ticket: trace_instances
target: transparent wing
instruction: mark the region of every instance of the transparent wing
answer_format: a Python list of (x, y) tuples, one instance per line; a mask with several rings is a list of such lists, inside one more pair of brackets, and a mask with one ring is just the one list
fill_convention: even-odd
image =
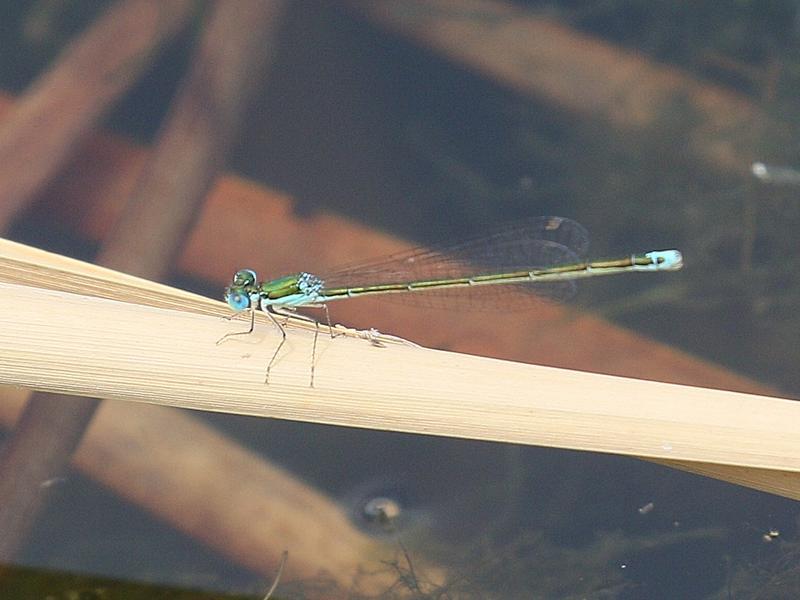
[[(493, 230), (486, 234), (453, 244), (412, 250), (367, 263), (345, 267), (322, 277), (325, 289), (358, 287), (391, 283), (407, 283), (439, 280), (535, 269), (580, 262), (588, 250), (588, 233), (579, 223), (562, 217), (540, 217)], [(488, 285), (470, 287), (444, 288), (384, 295), (386, 299), (422, 305), (448, 307), (456, 306), (490, 310), (530, 306), (542, 298), (565, 299), (574, 294), (575, 284), (569, 281), (543, 283)]]

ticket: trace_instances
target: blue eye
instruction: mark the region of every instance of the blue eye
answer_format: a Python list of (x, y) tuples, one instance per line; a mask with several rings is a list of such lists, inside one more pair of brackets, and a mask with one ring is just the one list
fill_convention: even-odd
[(251, 303), (249, 296), (243, 292), (228, 290), (225, 295), (225, 300), (232, 309), (236, 311), (241, 311), (249, 308)]

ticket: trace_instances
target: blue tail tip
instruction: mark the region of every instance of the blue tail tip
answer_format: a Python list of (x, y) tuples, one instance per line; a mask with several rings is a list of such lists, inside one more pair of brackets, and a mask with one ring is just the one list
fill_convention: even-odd
[(683, 260), (682, 253), (674, 248), (669, 250), (653, 251), (646, 253), (646, 256), (651, 259), (653, 268), (660, 270), (677, 270), (683, 268)]

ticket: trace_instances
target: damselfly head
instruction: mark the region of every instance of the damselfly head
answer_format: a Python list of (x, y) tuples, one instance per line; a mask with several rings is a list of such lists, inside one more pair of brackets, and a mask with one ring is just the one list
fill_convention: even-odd
[(243, 269), (235, 272), (230, 288), (245, 288), (253, 286), (257, 283), (257, 276), (254, 270), (247, 269)]
[(257, 283), (257, 275), (253, 270), (247, 269), (243, 269), (235, 272), (230, 286), (226, 287), (224, 293), (224, 299), (231, 308), (236, 311), (242, 311), (250, 308), (253, 301), (253, 297)]

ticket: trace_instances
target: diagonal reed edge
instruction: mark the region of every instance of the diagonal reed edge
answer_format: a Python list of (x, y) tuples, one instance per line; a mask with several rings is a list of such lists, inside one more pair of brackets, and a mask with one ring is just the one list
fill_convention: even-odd
[[(606, 382), (615, 380), (629, 387), (635, 383), (644, 395), (651, 386), (666, 386), (675, 391), (675, 423), (659, 421), (671, 435), (684, 435), (689, 429), (710, 441), (706, 449), (702, 439), (690, 443), (692, 451), (674, 454), (674, 448), (650, 449), (646, 437), (630, 427), (637, 426), (636, 415), (616, 430), (605, 427), (621, 414), (599, 414), (596, 406), (584, 415), (579, 401), (573, 411), (548, 409), (540, 414), (560, 421), (544, 435), (531, 432), (531, 422), (512, 431), (490, 430), (500, 424), (484, 420), (486, 415), (476, 412), (479, 422), (461, 428), (448, 426), (448, 416), (462, 418), (459, 407), (448, 407), (446, 397), (426, 396), (420, 387), (408, 391), (420, 395), (417, 403), (404, 396), (385, 396), (396, 405), (395, 422), (389, 419), (391, 412), (380, 416), (380, 409), (366, 410), (347, 395), (347, 389), (329, 395), (324, 389), (307, 389), (307, 356), (300, 352), (291, 352), (300, 356), (285, 359), (288, 376), (282, 383), (260, 391), (262, 405), (170, 401), (165, 404), (353, 426), (580, 449), (624, 454), (654, 460), (660, 463), (800, 500), (800, 470), (792, 436), (782, 426), (800, 416), (800, 405), (780, 399), (640, 381), (544, 368), (548, 378), (557, 371), (559, 377), (601, 378)], [(7, 241), (0, 241), (0, 281), (71, 293), (93, 291), (90, 295), (150, 307), (170, 309), (197, 315), (218, 316), (229, 314), (225, 306), (220, 302)], [(715, 430), (713, 415), (685, 412), (677, 393), (691, 393), (694, 399), (706, 395), (715, 407), (722, 397), (731, 398), (726, 413), (736, 412), (738, 400), (742, 402), (742, 415), (716, 413), (731, 427)], [(379, 355), (362, 340), (351, 340), (361, 346), (329, 345), (322, 350), (332, 359), (336, 347), (362, 354), (368, 361)], [(305, 334), (296, 336), (298, 348), (310, 342), (313, 326), (299, 322)], [(109, 398), (155, 401), (152, 396), (135, 395), (130, 399), (111, 389), (105, 390)], [(637, 442), (629, 445), (619, 442), (620, 432), (627, 427)], [(479, 397), (472, 408), (503, 413), (503, 405), (481, 406)], [(314, 406), (304, 408), (280, 406), (286, 398)], [(436, 352), (450, 366), (462, 355)], [(178, 386), (190, 383), (192, 376), (188, 371), (175, 379)], [(406, 412), (417, 412), (417, 423), (401, 422)], [(647, 414), (638, 425), (644, 428), (658, 426)], [(214, 318), (214, 331), (226, 331), (224, 319)], [(488, 361), (512, 368), (537, 368), (500, 361)], [(256, 362), (249, 375), (259, 377), (264, 364)], [(258, 354), (257, 348), (270, 344), (247, 344), (248, 354)], [(525, 406), (511, 403), (509, 408), (525, 416)], [(405, 357), (413, 357), (414, 349), (402, 348)], [(757, 428), (753, 416), (755, 406), (760, 420)], [(242, 363), (239, 347), (233, 360)], [(689, 413), (703, 417), (693, 423)], [(334, 369), (332, 382), (342, 378)], [(476, 358), (464, 356), (463, 360), (471, 363)], [(624, 397), (617, 403), (624, 412)], [(222, 370), (216, 384), (225, 379)], [(43, 314), (44, 327), (50, 315)], [(267, 326), (265, 334), (275, 335)], [(643, 405), (634, 401), (633, 409)]]

